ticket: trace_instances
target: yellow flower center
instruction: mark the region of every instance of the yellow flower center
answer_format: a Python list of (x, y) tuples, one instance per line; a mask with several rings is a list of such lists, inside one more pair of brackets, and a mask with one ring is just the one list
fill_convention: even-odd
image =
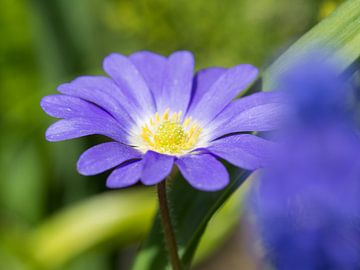
[(168, 154), (184, 154), (192, 150), (198, 141), (198, 139), (202, 129), (190, 116), (183, 121), (181, 121), (181, 111), (173, 113), (170, 117), (168, 108), (161, 117), (157, 112), (154, 117), (150, 118), (149, 122), (142, 127), (140, 136), (148, 149), (161, 153)]

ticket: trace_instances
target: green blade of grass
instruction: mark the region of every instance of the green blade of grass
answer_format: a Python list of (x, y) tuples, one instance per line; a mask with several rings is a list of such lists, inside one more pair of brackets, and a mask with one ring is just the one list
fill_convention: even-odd
[(328, 17), (319, 23), (304, 35), (296, 42), (271, 65), (265, 72), (263, 78), (263, 87), (265, 91), (277, 89), (276, 81), (287, 69), (291, 64), (314, 50), (321, 51), (327, 60), (338, 59), (337, 64), (340, 71), (344, 71), (354, 63), (360, 57), (360, 0), (349, 0), (341, 5)]

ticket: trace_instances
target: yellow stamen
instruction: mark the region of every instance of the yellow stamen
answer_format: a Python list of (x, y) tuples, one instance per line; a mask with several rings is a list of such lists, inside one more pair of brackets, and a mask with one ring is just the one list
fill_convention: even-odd
[(169, 111), (171, 110), (167, 109), (167, 111), (166, 109), (162, 117), (163, 120), (167, 121), (169, 116)]
[(157, 112), (154, 117), (149, 119), (149, 122), (142, 127), (140, 136), (145, 144), (147, 149), (166, 154), (185, 154), (193, 149), (198, 141), (202, 128), (190, 117), (181, 122), (182, 111), (172, 113), (171, 118), (169, 115), (170, 109), (167, 109), (161, 116)]

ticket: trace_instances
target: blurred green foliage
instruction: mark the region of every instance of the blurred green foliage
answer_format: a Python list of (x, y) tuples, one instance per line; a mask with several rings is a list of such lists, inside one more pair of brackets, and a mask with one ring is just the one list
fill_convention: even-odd
[[(44, 141), (45, 128), (53, 121), (42, 112), (39, 106), (41, 97), (55, 92), (56, 86), (81, 74), (101, 74), (101, 62), (104, 56), (111, 52), (129, 53), (144, 49), (166, 54), (179, 49), (186, 49), (194, 52), (198, 68), (215, 65), (228, 66), (247, 62), (263, 68), (277, 55), (318, 21), (321, 16), (326, 16), (339, 1), (321, 0), (195, 0), (191, 1), (145, 0), (76, 0), (2, 0), (0, 4), (0, 91), (0, 173), (0, 269), (39, 269), (26, 245), (28, 237), (34, 234), (38, 227), (64, 208), (68, 208), (106, 190), (104, 186), (105, 175), (90, 177), (81, 177), (75, 170), (76, 159), (82, 151), (101, 138), (88, 138), (53, 144)], [(65, 265), (63, 269), (126, 269), (128, 258), (119, 251), (120, 244), (115, 241), (110, 245), (95, 246), (90, 250), (82, 250), (79, 256)], [(116, 193), (120, 202), (127, 191), (120, 191)], [(136, 225), (127, 230), (141, 230)], [(72, 241), (84, 241), (75, 237)], [(127, 235), (116, 235), (125, 239)], [(130, 236), (137, 231), (129, 231)], [(80, 219), (73, 220), (80, 223)]]

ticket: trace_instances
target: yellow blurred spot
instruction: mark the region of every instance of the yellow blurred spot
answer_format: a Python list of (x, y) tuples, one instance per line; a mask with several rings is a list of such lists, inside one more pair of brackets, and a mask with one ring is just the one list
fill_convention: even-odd
[(322, 19), (326, 17), (332, 13), (337, 7), (338, 4), (337, 1), (331, 0), (330, 1), (326, 1), (321, 5), (319, 13), (319, 19)]

